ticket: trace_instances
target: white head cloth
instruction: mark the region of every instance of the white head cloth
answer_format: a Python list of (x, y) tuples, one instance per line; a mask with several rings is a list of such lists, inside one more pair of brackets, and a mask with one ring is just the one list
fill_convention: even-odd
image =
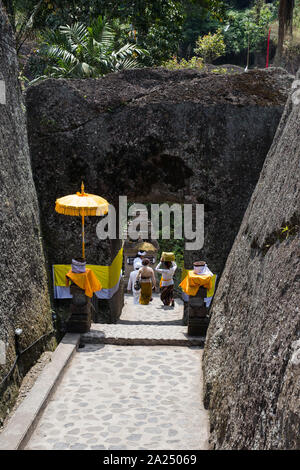
[(71, 263), (72, 268), (72, 272), (75, 273), (82, 273), (86, 272), (86, 262), (81, 262), (74, 259), (72, 259), (72, 265)]
[(133, 265), (134, 269), (140, 269), (138, 268), (142, 267), (142, 263), (140, 258), (138, 257), (136, 257), (133, 262)]
[(139, 261), (134, 264), (134, 269), (137, 270), (141, 268), (142, 267), (142, 263)]
[(140, 256), (145, 256), (146, 254), (146, 252), (144, 251), (139, 251), (138, 254)]
[(213, 274), (209, 269), (206, 263), (204, 266), (194, 266), (194, 272), (195, 274), (208, 275), (213, 276)]

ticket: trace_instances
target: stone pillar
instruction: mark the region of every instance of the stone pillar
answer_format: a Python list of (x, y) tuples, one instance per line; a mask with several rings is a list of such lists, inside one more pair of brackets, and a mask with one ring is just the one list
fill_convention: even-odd
[(193, 336), (205, 336), (208, 326), (209, 321), (207, 315), (207, 309), (204, 300), (207, 294), (207, 290), (203, 287), (199, 287), (199, 289), (196, 296), (189, 296), (188, 307), (188, 335)]
[(187, 301), (183, 301), (183, 311), (182, 324), (186, 326), (187, 324), (188, 326), (188, 303)]
[(85, 333), (90, 331), (91, 323), (91, 298), (86, 296), (83, 289), (80, 288), (73, 283), (70, 288), (71, 295), (73, 296), (70, 308), (71, 315), (67, 323), (67, 332), (80, 333)]

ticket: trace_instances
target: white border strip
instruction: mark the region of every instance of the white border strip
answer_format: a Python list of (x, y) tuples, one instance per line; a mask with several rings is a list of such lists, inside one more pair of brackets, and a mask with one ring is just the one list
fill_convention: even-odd
[(0, 80), (0, 104), (2, 105), (6, 105), (6, 88), (4, 80)]

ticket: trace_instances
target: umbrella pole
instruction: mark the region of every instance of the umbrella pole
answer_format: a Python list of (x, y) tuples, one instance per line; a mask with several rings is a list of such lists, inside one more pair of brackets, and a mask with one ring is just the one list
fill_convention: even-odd
[(84, 234), (85, 236), (84, 227), (84, 215), (82, 215), (82, 257), (84, 260), (85, 256), (85, 239)]

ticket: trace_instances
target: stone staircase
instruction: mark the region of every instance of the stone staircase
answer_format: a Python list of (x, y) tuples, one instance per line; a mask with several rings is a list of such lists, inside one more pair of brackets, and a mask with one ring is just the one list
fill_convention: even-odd
[(205, 337), (195, 337), (187, 335), (187, 326), (182, 325), (183, 309), (183, 302), (179, 299), (175, 299), (175, 308), (167, 307), (162, 304), (158, 294), (153, 294), (153, 301), (148, 305), (134, 305), (132, 296), (129, 294), (125, 294), (125, 302), (121, 317), (117, 324), (92, 324), (91, 331), (81, 335), (81, 342), (84, 344), (92, 343), (124, 345), (146, 345), (151, 346), (160, 345), (183, 346), (197, 346), (204, 347)]

